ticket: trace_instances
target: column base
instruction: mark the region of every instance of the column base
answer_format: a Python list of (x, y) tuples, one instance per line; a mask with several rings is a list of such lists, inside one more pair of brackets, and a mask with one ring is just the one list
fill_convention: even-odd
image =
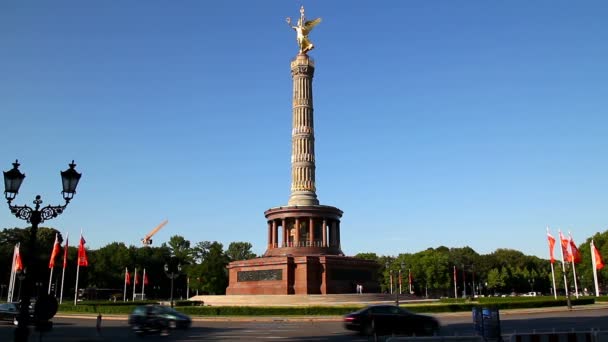
[(297, 191), (292, 193), (288, 201), (288, 206), (297, 206), (299, 205), (304, 206), (315, 205), (319, 205), (319, 200), (314, 192), (306, 191)]

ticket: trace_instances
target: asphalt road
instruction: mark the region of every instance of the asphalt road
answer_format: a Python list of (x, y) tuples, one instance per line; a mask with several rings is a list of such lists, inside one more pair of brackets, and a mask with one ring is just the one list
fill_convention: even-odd
[[(192, 329), (184, 331), (175, 331), (169, 336), (150, 335), (140, 339), (148, 341), (235, 341), (239, 340), (256, 341), (373, 341), (373, 338), (364, 337), (344, 330), (339, 317), (312, 318), (271, 318), (253, 317), (251, 318), (225, 318), (203, 319), (195, 318)], [(604, 306), (591, 309), (569, 311), (565, 309), (553, 309), (549, 311), (533, 310), (505, 311), (501, 312), (501, 321), (502, 335), (507, 338), (513, 333), (562, 331), (564, 332), (597, 330), (601, 329), (608, 330), (608, 308)], [(125, 317), (106, 317), (103, 321), (101, 333), (97, 334), (94, 317), (67, 317), (63, 316), (54, 318), (54, 327), (52, 331), (41, 335), (37, 332), (32, 331), (30, 341), (68, 342), (73, 341), (104, 341), (113, 342), (139, 340), (131, 331), (127, 324)], [(471, 313), (435, 314), (442, 324), (441, 334), (445, 336), (466, 336), (475, 334)], [(0, 341), (11, 341), (14, 327), (7, 323), (0, 325)]]

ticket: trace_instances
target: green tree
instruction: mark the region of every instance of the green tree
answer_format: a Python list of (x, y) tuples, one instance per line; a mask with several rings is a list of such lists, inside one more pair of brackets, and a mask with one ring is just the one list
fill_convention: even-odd
[(245, 260), (256, 258), (256, 254), (251, 251), (252, 247), (252, 244), (248, 242), (233, 242), (229, 244), (228, 249), (226, 253), (230, 261)]
[(495, 293), (501, 290), (505, 287), (506, 283), (505, 284), (504, 274), (497, 268), (493, 268), (488, 272), (487, 279), (487, 285), (490, 290)]
[(359, 253), (354, 256), (356, 258), (367, 260), (370, 260), (378, 262), (379, 258), (377, 254), (375, 253)]
[(202, 285), (201, 287), (203, 291), (213, 295), (225, 294), (226, 288), (228, 285), (228, 276), (226, 267), (229, 262), (229, 258), (223, 250), (223, 245), (217, 241), (210, 244), (210, 245), (205, 258), (201, 263), (200, 274)]
[(167, 244), (172, 255), (176, 257), (183, 264), (190, 264), (193, 260), (192, 255), (192, 251), (190, 247), (190, 241), (179, 235), (175, 235), (170, 237), (169, 241)]

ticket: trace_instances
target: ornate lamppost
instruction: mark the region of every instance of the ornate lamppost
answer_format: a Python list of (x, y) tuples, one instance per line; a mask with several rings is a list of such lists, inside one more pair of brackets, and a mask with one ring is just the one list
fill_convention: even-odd
[(534, 287), (535, 279), (533, 278), (529, 279), (528, 280), (528, 281), (531, 287), (531, 292), (534, 292)]
[(5, 284), (1, 284), (0, 287), (0, 301), (4, 293), (4, 291), (7, 287), (7, 285)]
[(173, 263), (165, 263), (164, 268), (165, 273), (170, 280), (171, 280), (170, 297), (170, 304), (172, 309), (174, 305), (173, 301), (174, 283), (174, 279), (176, 279), (180, 274), (182, 268), (181, 267), (181, 262), (176, 265)]
[(25, 269), (17, 271), (17, 277), (19, 280), (18, 292), (17, 297), (20, 298), (21, 298), (21, 293), (22, 283), (23, 281), (26, 277), (27, 269)]
[(41, 208), (42, 201), (40, 195), (36, 196), (33, 202), (34, 208), (25, 205), (21, 206), (13, 205), (12, 202), (15, 198), (26, 175), (21, 173), (18, 168), (20, 165), (17, 159), (13, 165), (13, 169), (4, 172), (5, 196), (10, 210), (17, 218), (28, 221), (31, 225), (28, 247), (29, 255), (24, 258), (24, 267), (30, 269), (29, 275), (25, 275), (24, 290), (20, 297), (20, 310), (18, 322), (18, 326), (15, 332), (15, 341), (27, 341), (29, 333), (28, 327), (29, 321), (29, 313), (30, 299), (34, 284), (33, 277), (36, 273), (36, 266), (34, 261), (34, 257), (37, 252), (37, 234), (38, 226), (45, 221), (52, 219), (63, 213), (65, 209), (76, 192), (76, 188), (82, 175), (75, 170), (76, 165), (73, 160), (69, 165), (69, 169), (65, 171), (60, 172), (62, 180), (63, 189), (62, 194), (65, 201), (64, 205), (53, 206), (49, 205)]

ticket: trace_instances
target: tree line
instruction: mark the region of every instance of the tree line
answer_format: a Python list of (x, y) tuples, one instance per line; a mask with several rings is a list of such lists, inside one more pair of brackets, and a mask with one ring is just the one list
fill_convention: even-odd
[[(454, 297), (455, 290), (459, 297), (463, 296), (536, 292), (551, 294), (553, 290), (550, 260), (528, 255), (514, 249), (499, 249), (489, 254), (481, 255), (469, 247), (450, 248), (442, 246), (413, 253), (403, 253), (396, 256), (379, 255), (375, 253), (360, 253), (354, 256), (379, 262), (378, 279), (383, 291), (389, 292), (392, 284), (393, 291), (399, 291), (399, 278), (402, 293), (409, 292), (411, 279), (412, 292), (418, 296), (441, 297)], [(228, 285), (228, 273), (226, 267), (230, 261), (257, 258), (249, 242), (231, 242), (225, 250), (222, 243), (215, 241), (202, 241), (193, 244), (182, 236), (175, 235), (158, 247), (144, 247), (128, 246), (121, 242), (114, 242), (95, 250), (87, 249), (89, 267), (80, 267), (79, 288), (89, 287), (122, 290), (116, 292), (121, 295), (125, 280), (125, 267), (132, 275), (136, 266), (141, 281), (141, 272), (145, 267), (148, 280), (145, 291), (148, 298), (169, 298), (170, 279), (165, 274), (164, 265), (170, 261), (182, 265), (181, 274), (175, 281), (174, 297), (178, 298), (200, 294), (224, 294)], [(30, 228), (5, 228), (0, 233), (0, 284), (4, 297), (9, 279), (14, 244), (21, 242), (21, 255), (30, 256), (27, 246)], [(41, 227), (38, 231), (38, 241), (37, 252), (34, 256), (37, 267), (33, 275), (36, 286), (35, 293), (47, 292), (49, 280), (48, 264), (56, 233), (63, 246), (63, 236), (55, 228)], [(580, 293), (586, 288), (590, 293), (594, 290), (589, 238), (579, 246), (583, 261), (576, 265), (577, 282)], [(64, 298), (73, 298), (75, 283), (78, 239), (70, 239), (64, 285)], [(608, 230), (592, 237), (602, 256), (608, 258)], [(62, 254), (57, 258), (51, 284), (57, 294), (61, 285)], [(559, 295), (565, 294), (561, 262), (554, 263), (556, 287)], [(598, 271), (601, 292), (606, 292), (608, 267)], [(566, 270), (569, 288), (574, 289), (571, 265), (567, 265)], [(555, 248), (555, 255), (559, 255), (559, 241)], [(127, 299), (132, 292), (132, 283), (127, 292)], [(456, 277), (456, 289), (453, 283)]]
[[(489, 254), (481, 255), (469, 247), (451, 248), (441, 246), (414, 253), (404, 253), (397, 256), (379, 256), (374, 253), (359, 253), (356, 257), (377, 261), (381, 266), (379, 277), (383, 291), (390, 292), (391, 280), (394, 291), (399, 291), (399, 277), (403, 294), (409, 292), (410, 274), (413, 293), (420, 296), (441, 297), (454, 297), (456, 292), (458, 297), (478, 295), (495, 295), (516, 293), (539, 292), (546, 294), (553, 294), (553, 280), (550, 261), (539, 257), (526, 255), (517, 250), (500, 248)], [(575, 267), (579, 293), (595, 293), (590, 247), (591, 238), (604, 259), (608, 258), (608, 230), (602, 233), (597, 233), (578, 246), (582, 259)], [(560, 260), (560, 244), (558, 238), (554, 252), (557, 259), (553, 265), (557, 295), (565, 295), (564, 272)], [(608, 293), (608, 266), (598, 271), (599, 292)], [(573, 266), (566, 262), (565, 269), (568, 287), (572, 293), (576, 289), (573, 280)], [(549, 256), (548, 240), (546, 252)]]

